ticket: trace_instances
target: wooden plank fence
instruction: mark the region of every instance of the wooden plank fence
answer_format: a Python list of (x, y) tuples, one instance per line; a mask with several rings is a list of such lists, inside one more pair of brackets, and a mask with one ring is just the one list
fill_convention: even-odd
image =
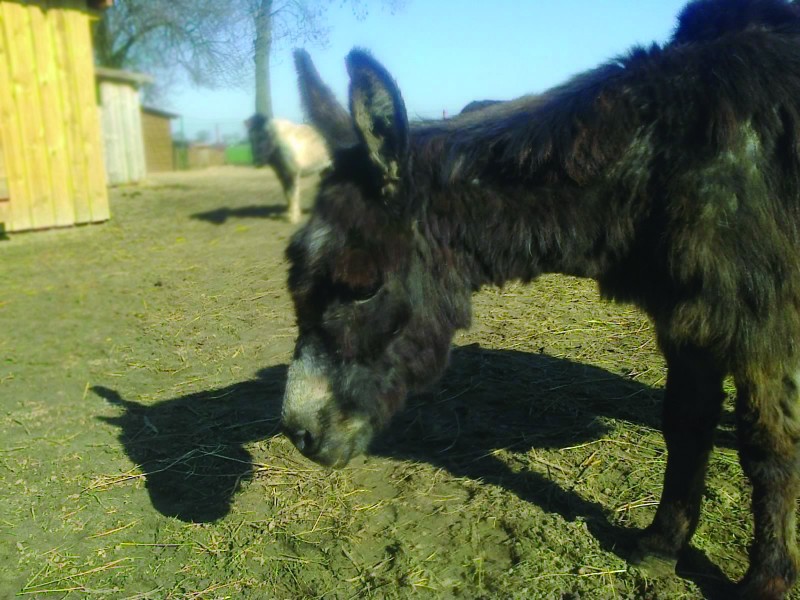
[(0, 222), (8, 232), (102, 221), (109, 219), (109, 211), (98, 108), (96, 98), (90, 28), (90, 17), (85, 0), (45, 0), (34, 2), (0, 0)]

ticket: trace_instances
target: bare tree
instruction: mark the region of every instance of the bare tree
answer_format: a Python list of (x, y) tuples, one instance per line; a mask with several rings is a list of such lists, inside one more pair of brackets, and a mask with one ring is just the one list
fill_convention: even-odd
[[(272, 117), (270, 74), (270, 57), (274, 47), (289, 48), (299, 45), (323, 46), (327, 45), (330, 28), (327, 24), (327, 13), (334, 0), (249, 0), (253, 29), (252, 34), (255, 69), (256, 111), (268, 119)], [(348, 3), (355, 16), (360, 19), (367, 18), (369, 11), (366, 0), (340, 0), (341, 5)], [(382, 0), (382, 7), (393, 13), (403, 8), (408, 0)]]
[(272, 44), (273, 0), (252, 0), (256, 3), (254, 15), (255, 34), (254, 47), (255, 79), (256, 83), (255, 96), (255, 111), (269, 119), (273, 116), (271, 97), (270, 78), (270, 66), (269, 61)]
[(273, 46), (289, 46), (308, 43), (318, 45), (327, 43), (329, 29), (325, 23), (325, 16), (331, 1), (285, 0), (250, 0), (253, 29), (252, 33), (255, 70), (255, 110), (268, 119), (272, 117), (272, 110), (270, 76), (270, 59)]
[(163, 82), (172, 80), (184, 73), (196, 85), (212, 87), (229, 84), (241, 79), (246, 72), (249, 52), (245, 44), (241, 44), (241, 27), (249, 17), (244, 0), (117, 0), (112, 7), (105, 11), (94, 27), (94, 41), (96, 60), (101, 66), (140, 70), (169, 76), (160, 78)]
[[(349, 5), (356, 17), (362, 19), (369, 15), (368, 0), (116, 0), (112, 8), (106, 10), (94, 27), (95, 51), (98, 64), (109, 67), (141, 70), (155, 74), (162, 87), (186, 74), (194, 84), (206, 87), (240, 85), (245, 81), (251, 81), (254, 66), (256, 93), (255, 110), (268, 118), (272, 117), (269, 59), (276, 50), (287, 50), (299, 45), (326, 46), (330, 30), (327, 19), (329, 9), (338, 1), (342, 6)], [(394, 12), (401, 9), (408, 0), (381, 0), (382, 8)]]

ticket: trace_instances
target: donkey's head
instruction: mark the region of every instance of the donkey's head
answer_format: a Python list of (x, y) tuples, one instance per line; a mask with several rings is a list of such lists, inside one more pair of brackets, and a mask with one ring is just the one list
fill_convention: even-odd
[(402, 405), (407, 393), (435, 380), (444, 369), (454, 329), (469, 324), (469, 293), (463, 291), (452, 265), (430, 241), (425, 223), (420, 223), (420, 191), (411, 180), (409, 161), (409, 131), (406, 112), (399, 90), (387, 71), (364, 51), (352, 51), (347, 59), (350, 82), (350, 114), (338, 104), (303, 51), (295, 55), (304, 107), (314, 126), (322, 133), (333, 155), (333, 167), (324, 175), (310, 219), (294, 236), (286, 252), (290, 262), (289, 287), (295, 306), (299, 335), (289, 371), (282, 412), (284, 431), (306, 456), (324, 465), (340, 467), (366, 449), (374, 435)]

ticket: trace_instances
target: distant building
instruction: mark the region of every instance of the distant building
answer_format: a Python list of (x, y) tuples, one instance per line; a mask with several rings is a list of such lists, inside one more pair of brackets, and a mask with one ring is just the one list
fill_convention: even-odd
[(225, 153), (225, 144), (199, 143), (193, 143), (188, 146), (188, 151), (186, 168), (191, 169), (202, 169), (226, 164)]
[(141, 106), (139, 89), (143, 84), (152, 83), (152, 78), (144, 74), (121, 70), (98, 67), (95, 69), (101, 107), (101, 113), (106, 169), (109, 184), (114, 185), (132, 183), (143, 180), (147, 173), (142, 123)]
[(178, 118), (178, 114), (150, 107), (142, 106), (141, 111), (141, 119), (144, 142), (144, 147), (147, 171), (151, 173), (159, 172), (172, 171), (176, 169), (175, 158), (171, 128), (172, 119)]

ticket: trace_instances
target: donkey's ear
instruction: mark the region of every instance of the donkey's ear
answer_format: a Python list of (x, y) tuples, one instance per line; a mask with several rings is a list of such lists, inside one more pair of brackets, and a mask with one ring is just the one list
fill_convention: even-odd
[(404, 103), (398, 87), (387, 71), (367, 52), (357, 49), (350, 52), (347, 58), (347, 66), (350, 77), (350, 109), (355, 127), (361, 142), (366, 149), (370, 161), (376, 169), (381, 181), (381, 188), (384, 196), (392, 196), (396, 191), (398, 182), (407, 163), (409, 140), (409, 132), (407, 115)]
[(308, 53), (302, 49), (295, 49), (294, 58), (298, 79), (301, 101), (305, 115), (311, 123), (322, 135), (331, 151), (341, 148), (350, 147), (358, 143), (358, 138), (353, 128), (350, 116), (343, 106), (339, 104), (329, 87), (323, 83)]

